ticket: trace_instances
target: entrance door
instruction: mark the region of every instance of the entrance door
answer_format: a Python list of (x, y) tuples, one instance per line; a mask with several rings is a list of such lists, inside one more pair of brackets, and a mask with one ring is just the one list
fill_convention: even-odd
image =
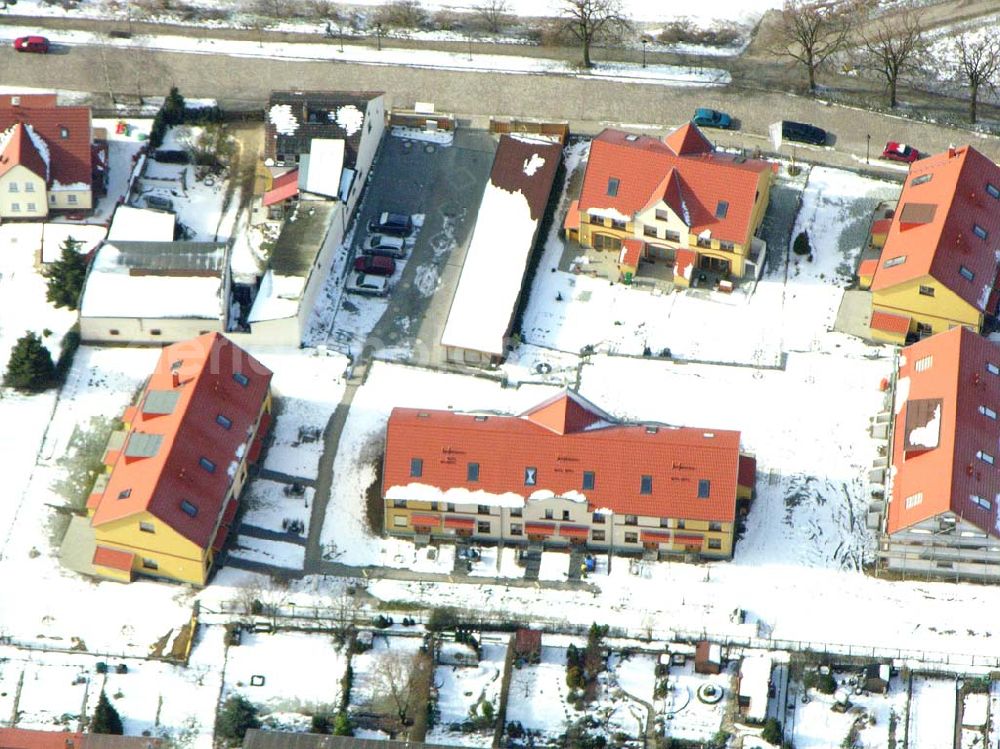
[(701, 255), (699, 265), (700, 269), (722, 274), (728, 275), (730, 271), (730, 261), (706, 255)]

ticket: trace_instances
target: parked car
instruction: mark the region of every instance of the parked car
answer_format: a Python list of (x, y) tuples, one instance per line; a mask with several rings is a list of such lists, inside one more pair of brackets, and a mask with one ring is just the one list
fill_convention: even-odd
[(827, 131), (809, 124), (790, 121), (782, 121), (782, 138), (785, 140), (794, 141), (817, 145), (825, 145), (827, 138)]
[(886, 145), (882, 153), (882, 158), (884, 159), (906, 163), (912, 163), (921, 158), (920, 152), (911, 146), (893, 141), (889, 141)]
[(413, 229), (412, 219), (408, 214), (404, 214), (389, 212), (382, 212), (370, 220), (368, 225), (369, 231), (403, 237), (409, 236)]
[(151, 209), (172, 212), (174, 208), (174, 205), (172, 199), (161, 195), (153, 194), (147, 194), (142, 197), (146, 207)]
[(396, 266), (395, 262), (391, 257), (379, 255), (364, 255), (355, 259), (353, 267), (355, 271), (373, 275), (390, 277), (395, 273)]
[(697, 108), (691, 122), (700, 127), (710, 127), (727, 129), (732, 127), (732, 121), (730, 115), (724, 112), (708, 108)]
[(354, 272), (348, 280), (346, 287), (346, 292), (371, 296), (387, 296), (389, 288), (386, 277)]
[(397, 259), (405, 257), (406, 252), (405, 244), (403, 238), (381, 234), (373, 234), (366, 239), (362, 246), (363, 253), (369, 255), (379, 255)]
[(42, 36), (32, 35), (30, 36), (19, 37), (14, 40), (13, 45), (16, 51), (22, 52), (41, 53), (48, 53), (50, 46), (49, 40)]

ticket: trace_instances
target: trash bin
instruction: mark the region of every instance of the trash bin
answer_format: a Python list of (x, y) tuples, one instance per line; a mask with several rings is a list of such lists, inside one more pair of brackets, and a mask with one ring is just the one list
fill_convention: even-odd
[(624, 285), (631, 285), (633, 278), (633, 273), (629, 271), (624, 272)]

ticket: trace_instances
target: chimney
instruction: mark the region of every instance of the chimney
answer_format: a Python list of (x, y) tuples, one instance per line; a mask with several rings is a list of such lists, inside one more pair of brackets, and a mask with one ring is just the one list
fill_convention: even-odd
[(954, 144), (950, 145), (949, 145), (947, 153), (949, 159), (950, 158), (954, 158), (956, 155), (956, 148)]
[(12, 96), (11, 99), (11, 105), (17, 107), (15, 106), (20, 106), (21, 102), (21, 97), (19, 96)]
[(172, 385), (175, 389), (180, 384), (179, 373), (176, 369), (171, 372), (172, 381)]

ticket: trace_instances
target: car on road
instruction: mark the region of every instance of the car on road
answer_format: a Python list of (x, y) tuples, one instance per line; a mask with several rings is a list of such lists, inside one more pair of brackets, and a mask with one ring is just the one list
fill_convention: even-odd
[(391, 257), (378, 255), (364, 255), (355, 259), (353, 266), (355, 271), (372, 275), (384, 276), (388, 277), (394, 275), (396, 268), (395, 262)]
[(809, 124), (790, 121), (782, 121), (782, 138), (785, 140), (799, 142), (816, 145), (825, 145), (827, 138), (827, 132), (820, 128)]
[(728, 129), (732, 127), (732, 120), (729, 114), (716, 110), (708, 108), (697, 108), (691, 122), (700, 127), (710, 127)]
[(405, 257), (406, 252), (405, 243), (403, 239), (399, 237), (382, 234), (373, 234), (366, 239), (362, 245), (362, 250), (365, 255), (379, 255), (399, 259)]
[(893, 141), (889, 141), (886, 145), (882, 153), (882, 158), (888, 160), (906, 163), (912, 163), (921, 158), (920, 152), (911, 146), (901, 143)]
[(44, 53), (49, 53), (50, 43), (46, 37), (35, 35), (30, 35), (16, 38), (13, 43), (14, 49), (19, 52)]
[(405, 237), (411, 235), (413, 228), (412, 218), (407, 214), (388, 212), (381, 212), (370, 220), (368, 225), (369, 231), (401, 237)]
[(348, 280), (345, 290), (349, 293), (372, 296), (387, 296), (389, 288), (387, 279), (382, 276), (373, 275), (362, 273), (353, 273)]

